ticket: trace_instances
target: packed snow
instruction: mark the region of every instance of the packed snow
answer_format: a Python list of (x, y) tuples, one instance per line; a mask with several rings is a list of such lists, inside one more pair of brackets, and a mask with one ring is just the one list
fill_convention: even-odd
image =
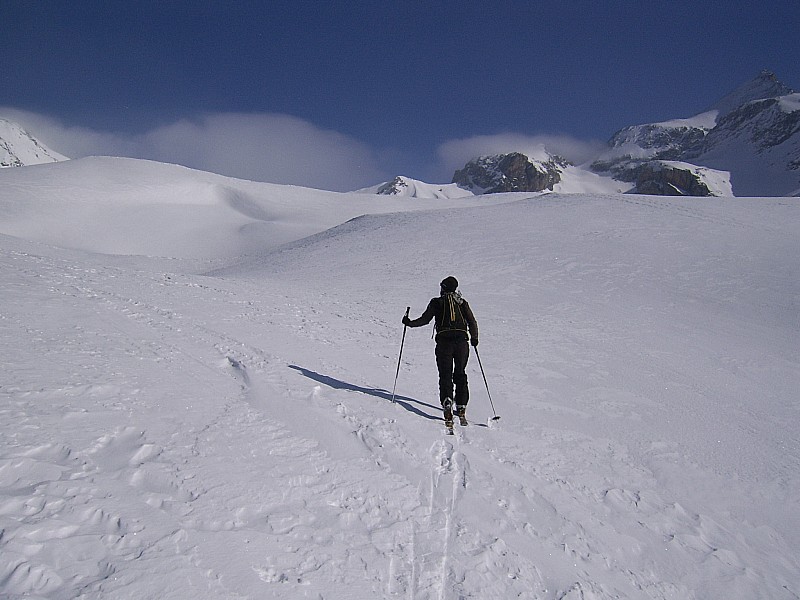
[[(157, 163), (116, 159), (92, 159), (0, 171), (0, 356), (0, 598), (409, 599), (795, 599), (800, 597), (800, 365), (800, 204), (792, 198), (677, 198), (614, 194), (521, 194), (430, 200), (327, 192), (244, 182)], [(446, 275), (456, 275), (481, 327), (480, 353), (493, 407), (474, 353), (470, 361), (470, 425), (447, 437), (441, 424), (430, 330), (401, 327), (406, 306), (418, 317)], [(403, 339), (396, 403), (390, 398)]]
[(561, 181), (552, 187), (555, 192), (567, 194), (598, 194), (621, 193), (629, 191), (634, 187), (633, 183), (616, 180), (611, 177), (595, 173), (586, 168), (577, 167), (572, 165), (568, 165), (562, 169)]

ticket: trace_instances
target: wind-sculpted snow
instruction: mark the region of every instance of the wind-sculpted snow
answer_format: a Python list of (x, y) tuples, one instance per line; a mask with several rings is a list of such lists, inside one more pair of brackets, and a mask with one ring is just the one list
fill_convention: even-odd
[[(430, 209), (430, 200), (405, 198), (377, 201), (376, 197), (357, 193), (345, 194), (288, 186), (244, 181), (157, 162), (108, 157), (75, 160), (53, 165), (3, 170), (0, 174), (0, 233), (63, 247), (108, 254), (141, 255), (209, 260), (233, 257), (270, 248), (323, 231), (361, 214)], [(471, 202), (471, 198), (444, 198), (437, 202), (438, 207), (464, 206)], [(485, 202), (494, 204), (509, 201), (501, 197)]]
[[(44, 244), (69, 238), (54, 223), (81, 205), (78, 187), (59, 186), (43, 200), (49, 166), (40, 182), (17, 179), (2, 190), (0, 345), (0, 598), (89, 598), (531, 599), (562, 600), (754, 598), (787, 599), (800, 597), (800, 444), (797, 407), (800, 205), (790, 199), (685, 199), (623, 195), (506, 197), (497, 205), (454, 204), (440, 211), (388, 212), (385, 198), (363, 197), (361, 207), (331, 206), (354, 197), (277, 186), (271, 191), (217, 178), (183, 195), (202, 233), (214, 228), (221, 214), (273, 225), (291, 243), (277, 247), (264, 240), (252, 255), (232, 261), (224, 244), (203, 248), (176, 235), (177, 257), (111, 256)], [(430, 329), (407, 330), (394, 405), (390, 400), (406, 305), (417, 315), (449, 274), (456, 275), (481, 325), (480, 353), (500, 420), (493, 416), (474, 356), (470, 363), (470, 426), (443, 436)], [(87, 178), (81, 190), (95, 184), (94, 199), (118, 197), (111, 181)], [(118, 251), (145, 230), (134, 225), (116, 230)], [(112, 174), (130, 194), (124, 205), (137, 196), (123, 169)], [(36, 218), (50, 225), (50, 238), (31, 232)], [(199, 259), (210, 260), (213, 276), (196, 274)], [(163, 224), (155, 241), (165, 243), (170, 225)], [(149, 223), (160, 223), (161, 206), (149, 213)]]

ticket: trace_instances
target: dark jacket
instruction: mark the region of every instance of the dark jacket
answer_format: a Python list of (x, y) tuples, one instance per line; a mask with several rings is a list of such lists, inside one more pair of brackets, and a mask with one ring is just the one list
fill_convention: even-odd
[(408, 327), (419, 327), (427, 325), (433, 319), (435, 319), (437, 341), (442, 336), (452, 337), (461, 336), (465, 339), (471, 339), (472, 345), (477, 345), (478, 341), (478, 327), (477, 322), (467, 301), (460, 297), (460, 294), (457, 298), (460, 308), (468, 326), (469, 336), (466, 331), (441, 331), (441, 327), (444, 311), (445, 302), (442, 296), (431, 299), (426, 309), (420, 317), (408, 322)]

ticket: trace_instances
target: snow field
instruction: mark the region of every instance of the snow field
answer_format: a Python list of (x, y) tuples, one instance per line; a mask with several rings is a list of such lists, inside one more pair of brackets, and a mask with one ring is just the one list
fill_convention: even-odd
[[(461, 204), (438, 210), (367, 215), (280, 247), (267, 238), (250, 256), (233, 262), (225, 252), (169, 240), (169, 226), (154, 228), (153, 248), (176, 243), (184, 260), (69, 250), (7, 235), (0, 236), (2, 287), (0, 355), (7, 366), (0, 393), (0, 597), (17, 598), (535, 598), (564, 600), (626, 598), (796, 598), (800, 579), (798, 389), (798, 205), (786, 199), (680, 199), (617, 195), (551, 196), (508, 196), (491, 205)], [(501, 421), (494, 422), (475, 356), (470, 359), (470, 426), (443, 436), (429, 328), (407, 330), (395, 404), (389, 402), (407, 304), (416, 317), (447, 274), (456, 274), (481, 326), (481, 356)], [(48, 210), (32, 180), (16, 180), (16, 192), (3, 191), (6, 205), (28, 193), (37, 203), (14, 226), (26, 231)], [(247, 196), (261, 210), (278, 205), (292, 211), (277, 197)], [(353, 207), (327, 206), (325, 218), (343, 223)], [(192, 240), (220, 224), (203, 216)], [(136, 177), (167, 178), (146, 168), (124, 185), (133, 192)], [(111, 196), (104, 181), (86, 199)], [(314, 198), (317, 192), (290, 188), (286, 194)]]

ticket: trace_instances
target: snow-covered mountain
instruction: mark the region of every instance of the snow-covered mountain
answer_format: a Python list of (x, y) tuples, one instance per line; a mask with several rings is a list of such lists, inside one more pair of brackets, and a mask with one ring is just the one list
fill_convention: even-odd
[[(707, 110), (693, 117), (631, 126), (618, 131), (609, 142), (609, 148), (587, 165), (574, 165), (544, 148), (526, 155), (516, 151), (475, 157), (455, 172), (450, 184), (430, 184), (403, 176), (359, 191), (363, 193), (422, 199), (449, 199), (514, 191), (519, 192), (546, 191), (584, 193), (628, 191), (652, 194), (720, 196), (782, 196), (800, 194), (800, 95), (778, 80), (773, 73), (765, 71), (724, 97)], [(0, 117), (0, 167), (21, 166), (62, 161), (67, 158), (48, 148), (17, 124)]]
[[(142, 160), (97, 158), (0, 171), (0, 595), (3, 600), (144, 598), (366, 600), (464, 598), (562, 600), (785, 599), (800, 598), (800, 421), (797, 408), (800, 275), (800, 203), (773, 198), (675, 198), (620, 194), (515, 193), (437, 200), (329, 192), (243, 181)], [(444, 436), (430, 329), (402, 330), (404, 308), (420, 314), (446, 274), (457, 276), (481, 326), (479, 353), (493, 402), (471, 349), (469, 426)]]
[(447, 184), (431, 184), (403, 176), (397, 176), (393, 180), (371, 187), (358, 190), (358, 193), (362, 193), (413, 198), (440, 199), (462, 198), (475, 195), (471, 192), (453, 183)]
[[(609, 173), (619, 180), (636, 182), (638, 190), (655, 189), (651, 181), (641, 181), (642, 167), (650, 161), (682, 161), (695, 167), (703, 167), (729, 173), (733, 194), (740, 196), (765, 195), (775, 196), (794, 195), (800, 184), (800, 96), (783, 84), (770, 72), (764, 71), (760, 75), (724, 97), (709, 110), (691, 118), (626, 127), (615, 134), (609, 142), (610, 149), (593, 162), (592, 167), (596, 172)], [(645, 167), (644, 172), (655, 171)]]
[[(574, 165), (542, 148), (530, 155), (515, 151), (474, 157), (453, 175), (453, 183), (477, 195), (510, 192), (550, 191), (574, 193), (591, 193), (626, 191), (660, 195), (718, 196), (774, 196), (797, 195), (800, 187), (800, 96), (778, 80), (773, 73), (765, 71), (724, 97), (707, 110), (693, 117), (625, 127), (609, 140), (609, 148), (587, 165)], [(413, 193), (416, 188), (424, 189), (428, 185), (416, 182), (412, 187), (399, 178), (382, 186), (391, 193)]]
[(32, 135), (19, 125), (0, 117), (0, 168), (24, 166), (49, 163), (68, 160), (66, 157), (50, 149), (40, 142)]
[(632, 185), (575, 166), (559, 156), (551, 155), (542, 147), (533, 157), (517, 152), (482, 156), (469, 161), (464, 168), (456, 172), (451, 184), (430, 184), (404, 177), (397, 177), (391, 181), (358, 191), (364, 193), (423, 198), (454, 198), (477, 195), (482, 196), (482, 202), (492, 195), (505, 192), (535, 192), (552, 191), (566, 193), (611, 193), (628, 191)]
[(741, 196), (772, 195), (795, 195), (800, 183), (800, 92), (782, 96), (751, 101), (735, 109), (718, 119), (716, 126), (707, 133), (703, 146), (686, 152), (686, 159), (694, 163), (730, 171), (734, 192)]

